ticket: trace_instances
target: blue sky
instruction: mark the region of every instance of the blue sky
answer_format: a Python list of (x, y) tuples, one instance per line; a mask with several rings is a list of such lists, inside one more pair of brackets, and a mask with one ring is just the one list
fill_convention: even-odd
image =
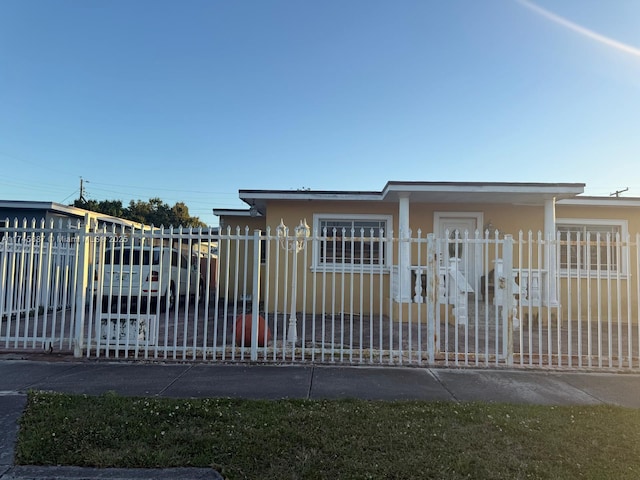
[(640, 196), (640, 3), (636, 0), (385, 0), (219, 0), (54, 0), (1, 0), (0, 13), (0, 199), (41, 200), (69, 203), (78, 196), (80, 177), (86, 179), (87, 198), (132, 200), (158, 196), (170, 204), (183, 200), (194, 214), (210, 225), (218, 224), (211, 209), (244, 207), (237, 197), (238, 189), (380, 190), (388, 180), (462, 181), (586, 182), (586, 194), (603, 195), (629, 187), (624, 196)]

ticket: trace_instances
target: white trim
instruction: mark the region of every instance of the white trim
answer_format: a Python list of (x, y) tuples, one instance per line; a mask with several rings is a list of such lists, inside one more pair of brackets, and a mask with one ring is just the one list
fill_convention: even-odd
[[(360, 271), (376, 273), (388, 273), (390, 268), (390, 254), (389, 250), (391, 243), (387, 241), (392, 235), (393, 215), (333, 213), (313, 213), (312, 237), (313, 245), (311, 270), (315, 272), (329, 271), (338, 268), (345, 271)], [(366, 264), (362, 265), (358, 264), (326, 264), (320, 261), (320, 249), (318, 244), (322, 235), (319, 224), (323, 220), (368, 221), (373, 220), (386, 222), (387, 227), (384, 231), (384, 244), (387, 250), (383, 258), (383, 264), (371, 266)]]
[(245, 202), (249, 199), (262, 200), (332, 200), (336, 201), (349, 200), (363, 201), (372, 200), (378, 201), (382, 200), (380, 192), (369, 192), (365, 193), (353, 192), (346, 192), (300, 191), (283, 192), (281, 191), (262, 191), (258, 192), (246, 191), (239, 192), (239, 198)]
[[(392, 215), (371, 214), (361, 214), (355, 213), (351, 214), (323, 213), (313, 213), (313, 231), (315, 232), (320, 230), (318, 225), (320, 220), (330, 219), (341, 220), (362, 220), (366, 221), (371, 220), (382, 220), (386, 221), (388, 226), (392, 227), (393, 217)], [(392, 228), (388, 228), (385, 232), (384, 238), (389, 238), (389, 234), (392, 230)]]
[(548, 194), (558, 195), (565, 194), (576, 195), (584, 192), (584, 184), (544, 184), (540, 183), (536, 184), (521, 183), (477, 182), (460, 183), (454, 182), (450, 183), (426, 182), (424, 183), (394, 183), (388, 184), (383, 191), (386, 197), (387, 192), (435, 192), (458, 193), (525, 193)]
[(623, 241), (628, 235), (628, 220), (624, 219), (603, 219), (581, 218), (556, 218), (556, 229), (559, 224), (566, 225), (575, 225), (586, 226), (590, 225), (599, 226), (618, 226), (622, 228), (620, 234)]
[[(622, 219), (603, 219), (581, 218), (556, 218), (556, 238), (558, 231), (558, 226), (575, 225), (583, 227), (594, 226), (615, 226), (620, 227), (620, 239), (623, 244), (621, 248), (621, 257), (618, 262), (619, 270), (603, 270), (603, 272), (609, 272), (613, 274), (619, 274), (623, 278), (628, 277), (627, 264), (629, 252), (629, 246), (627, 242), (629, 237), (628, 232), (628, 220)], [(560, 268), (560, 275), (564, 277), (570, 276), (575, 277), (577, 271), (564, 268)], [(587, 277), (586, 272), (580, 276)]]
[[(251, 213), (250, 209), (213, 209), (213, 214), (216, 216), (224, 216), (245, 217), (251, 217)], [(259, 211), (257, 216), (262, 217)]]
[(44, 214), (45, 220), (48, 213), (71, 216), (70, 220), (83, 222), (88, 217), (89, 221), (94, 221), (118, 225), (126, 227), (142, 228), (143, 224), (113, 216), (76, 207), (53, 202), (33, 201), (11, 200), (0, 200), (0, 208), (4, 209), (25, 210), (42, 210)]
[(14, 209), (41, 210), (49, 210), (55, 212), (64, 213), (81, 216), (87, 213), (95, 213), (78, 207), (70, 206), (54, 202), (40, 201), (12, 200), (0, 200), (0, 208)]
[(395, 202), (400, 194), (405, 193), (415, 194), (414, 201), (421, 203), (446, 203), (477, 202), (523, 204), (527, 205), (532, 204), (539, 205), (544, 199), (572, 197), (584, 193), (585, 183), (530, 183), (486, 182), (408, 182), (388, 181), (381, 191), (345, 191), (311, 190), (239, 190), (239, 199), (265, 212), (269, 200), (298, 201), (312, 200), (333, 201), (388, 201)]
[[(440, 223), (443, 219), (450, 218), (454, 219), (469, 218), (474, 218), (476, 221), (476, 227), (478, 231), (482, 234), (483, 218), (483, 212), (461, 212), (457, 211), (453, 212), (441, 211), (434, 211), (434, 233), (439, 236), (440, 227)], [(470, 235), (476, 232), (469, 232)]]
[(623, 198), (582, 198), (577, 197), (575, 198), (557, 200), (556, 205), (586, 206), (609, 207), (640, 207), (640, 199), (634, 198), (635, 199)]

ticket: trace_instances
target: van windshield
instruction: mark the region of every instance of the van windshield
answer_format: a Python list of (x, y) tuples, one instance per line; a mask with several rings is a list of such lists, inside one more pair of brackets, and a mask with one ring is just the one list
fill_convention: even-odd
[[(131, 249), (127, 248), (128, 249), (121, 249), (105, 250), (105, 259), (104, 264), (107, 265), (111, 264), (118, 265), (120, 264), (125, 265), (158, 265), (160, 262), (159, 255), (160, 253), (158, 249), (151, 252), (148, 250)], [(151, 253), (153, 253), (152, 263), (150, 263)], [(131, 257), (133, 254), (133, 260)]]

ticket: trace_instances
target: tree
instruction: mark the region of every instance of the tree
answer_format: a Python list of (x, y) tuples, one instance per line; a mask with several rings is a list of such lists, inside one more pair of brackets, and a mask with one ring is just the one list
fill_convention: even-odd
[(149, 225), (160, 226), (167, 226), (172, 225), (171, 219), (169, 213), (170, 207), (159, 198), (155, 197), (146, 202), (139, 200), (135, 201), (131, 200), (125, 214), (128, 219)]
[(91, 200), (83, 200), (79, 199), (74, 201), (73, 206), (117, 217), (123, 217), (124, 213), (122, 202), (119, 200), (105, 200), (101, 201)]
[(190, 217), (188, 208), (185, 204), (181, 202), (177, 202), (171, 209), (172, 217), (176, 225), (182, 225), (186, 227), (200, 227), (202, 223), (198, 218)]
[(105, 200), (100, 202), (101, 213), (105, 213), (106, 214), (117, 217), (122, 217), (124, 211), (122, 201), (118, 200), (109, 201), (111, 200)]
[(147, 202), (140, 200), (131, 200), (126, 208), (124, 208), (121, 200), (106, 200), (102, 201), (90, 200), (76, 200), (73, 206), (133, 221), (147, 225), (162, 226), (168, 227), (172, 226), (176, 227), (180, 226), (187, 227), (206, 227), (206, 224), (197, 217), (193, 217), (189, 215), (188, 207), (182, 202), (178, 202), (172, 207), (157, 197), (153, 197)]

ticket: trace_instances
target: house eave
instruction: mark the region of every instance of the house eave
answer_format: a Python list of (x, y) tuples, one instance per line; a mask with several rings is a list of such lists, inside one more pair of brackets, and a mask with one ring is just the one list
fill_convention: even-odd
[(381, 192), (345, 191), (322, 191), (302, 190), (298, 191), (276, 190), (240, 190), (239, 195), (240, 199), (246, 202), (252, 200), (327, 200), (331, 201), (342, 200), (362, 201), (377, 200), (381, 200)]
[(640, 198), (636, 197), (628, 197), (624, 198), (618, 197), (611, 197), (579, 196), (577, 197), (559, 200), (557, 204), (565, 206), (580, 206), (603, 207), (640, 207)]
[(71, 217), (78, 221), (83, 221), (85, 217), (88, 213), (90, 219), (99, 222), (123, 226), (133, 228), (143, 228), (141, 223), (88, 210), (81, 208), (48, 201), (5, 200), (0, 200), (0, 208), (29, 211), (36, 211), (40, 210)]
[(501, 203), (521, 205), (543, 205), (545, 201), (553, 199), (571, 198), (584, 192), (585, 183), (529, 183), (507, 182), (393, 182), (387, 183), (383, 192), (384, 199), (388, 201), (396, 201), (401, 196), (408, 196), (412, 202), (431, 203), (487, 203), (492, 204)]
[(56, 202), (40, 201), (10, 200), (0, 200), (0, 208), (27, 210), (43, 210), (74, 216), (82, 219), (88, 211), (80, 208), (57, 203)]
[(227, 216), (236, 217), (250, 217), (263, 216), (258, 212), (252, 212), (251, 209), (213, 209), (213, 214), (219, 217)]
[(381, 192), (335, 191), (290, 190), (239, 190), (239, 198), (251, 207), (254, 207), (262, 215), (266, 213), (267, 202), (272, 201), (381, 201)]
[(411, 202), (422, 203), (475, 203), (525, 205), (543, 205), (546, 200), (571, 198), (584, 192), (585, 183), (534, 183), (500, 182), (419, 182), (389, 181), (382, 191), (334, 191), (312, 190), (239, 190), (239, 198), (247, 204), (265, 214), (268, 201), (357, 201), (398, 202), (400, 198), (408, 196)]

